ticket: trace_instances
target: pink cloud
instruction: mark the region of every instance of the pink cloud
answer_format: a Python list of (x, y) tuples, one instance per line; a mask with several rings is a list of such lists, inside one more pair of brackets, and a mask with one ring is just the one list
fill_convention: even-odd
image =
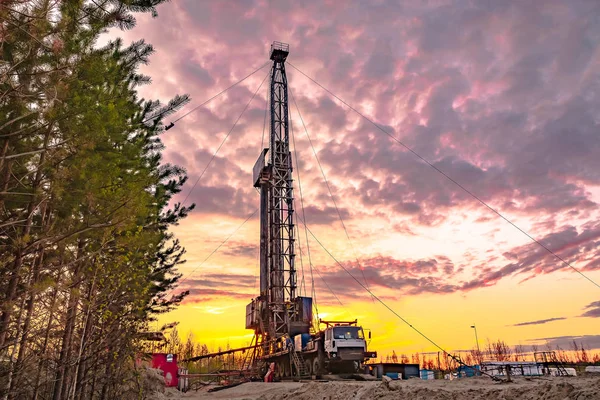
[[(600, 185), (600, 129), (597, 111), (600, 107), (600, 82), (586, 78), (599, 50), (595, 20), (600, 12), (594, 1), (548, 2), (543, 9), (525, 2), (409, 2), (403, 5), (385, 1), (365, 3), (266, 1), (230, 2), (204, 2), (181, 0), (159, 7), (159, 20), (141, 17), (135, 30), (125, 33), (127, 39), (146, 38), (158, 51), (144, 71), (154, 79), (144, 95), (166, 99), (177, 93), (190, 93), (194, 107), (267, 61), (267, 47), (273, 39), (291, 43), (289, 61), (353, 105), (500, 212), (531, 225), (536, 235), (550, 242), (570, 260), (584, 259), (586, 270), (599, 267), (597, 226), (583, 226), (600, 215), (587, 186)], [(500, 222), (463, 191), (439, 175), (288, 66), (291, 91), (298, 104), (345, 221), (353, 223), (393, 215), (390, 232), (412, 236), (423, 234), (437, 236), (436, 230), (456, 215), (476, 215), (477, 223), (492, 232)], [(197, 204), (196, 216), (215, 215), (243, 220), (258, 204), (249, 172), (261, 148), (266, 92), (264, 85), (189, 198)], [(184, 198), (266, 74), (266, 68), (241, 85), (182, 120), (164, 135), (166, 160), (185, 166), (191, 177), (179, 200)], [(505, 246), (494, 256), (508, 250), (512, 255), (509, 263), (492, 269), (477, 266), (477, 258), (454, 261), (477, 272), (468, 283), (419, 276), (402, 284), (411, 293), (462, 291), (492, 285), (508, 276), (519, 274), (529, 277), (560, 268), (535, 245)], [(291, 108), (308, 224), (332, 224), (338, 218), (293, 103)], [(389, 264), (375, 263), (372, 268), (390, 272)], [(480, 248), (478, 258), (484, 257), (488, 248)], [(359, 224), (351, 235), (361, 236)]]

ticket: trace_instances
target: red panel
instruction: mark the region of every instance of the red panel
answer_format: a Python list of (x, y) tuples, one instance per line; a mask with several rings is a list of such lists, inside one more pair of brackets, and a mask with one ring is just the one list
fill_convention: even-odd
[(166, 387), (177, 387), (178, 380), (177, 354), (158, 353), (154, 353), (152, 357), (152, 368), (159, 369), (163, 371), (165, 382)]

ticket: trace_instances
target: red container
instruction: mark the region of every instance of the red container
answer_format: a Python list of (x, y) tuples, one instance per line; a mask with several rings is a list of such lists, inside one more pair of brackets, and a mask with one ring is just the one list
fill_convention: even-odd
[(164, 378), (166, 387), (177, 387), (178, 380), (177, 354), (158, 353), (154, 353), (152, 357), (152, 368), (159, 369), (163, 371)]

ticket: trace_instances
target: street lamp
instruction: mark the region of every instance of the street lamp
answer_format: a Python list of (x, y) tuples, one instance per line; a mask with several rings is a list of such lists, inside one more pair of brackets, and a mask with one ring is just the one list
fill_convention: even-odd
[(476, 343), (477, 345), (478, 355), (478, 359), (479, 357), (478, 363), (481, 363), (481, 353), (478, 340), (477, 330), (475, 325), (472, 325), (471, 328), (473, 328), (475, 332)]

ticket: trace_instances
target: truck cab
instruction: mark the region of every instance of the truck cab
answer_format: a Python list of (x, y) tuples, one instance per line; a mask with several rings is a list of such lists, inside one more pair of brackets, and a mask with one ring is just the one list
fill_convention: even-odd
[(366, 343), (362, 327), (356, 326), (335, 326), (326, 328), (325, 333), (324, 348), (326, 353), (332, 358), (349, 359), (362, 359), (363, 354), (366, 350)]
[(376, 353), (372, 352), (367, 352), (367, 343), (362, 326), (357, 326), (357, 320), (349, 322), (338, 322), (320, 321), (328, 326), (324, 331), (323, 340), (323, 346), (326, 359), (331, 366), (337, 364), (340, 366), (345, 365), (356, 371), (361, 368), (365, 360), (369, 358), (376, 357)]

